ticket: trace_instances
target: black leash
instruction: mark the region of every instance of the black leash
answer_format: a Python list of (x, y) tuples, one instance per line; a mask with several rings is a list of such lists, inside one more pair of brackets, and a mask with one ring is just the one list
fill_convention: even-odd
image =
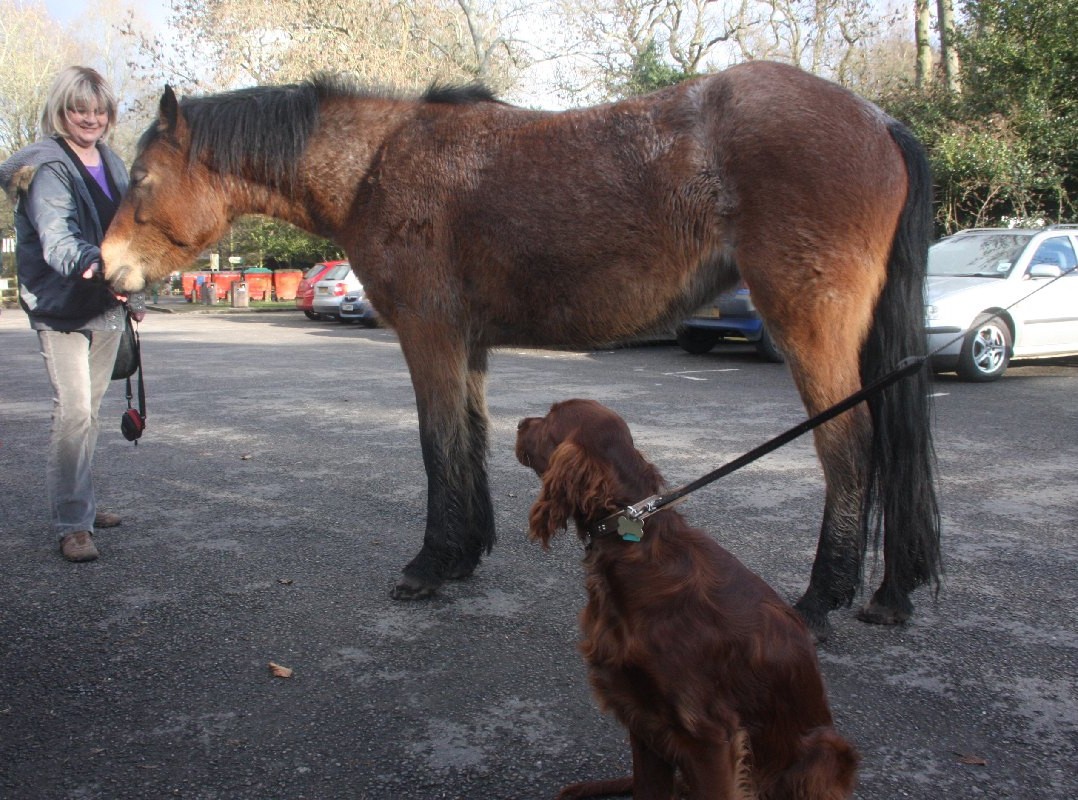
[(589, 535), (594, 538), (616, 532), (626, 541), (640, 541), (643, 530), (643, 521), (663, 508), (679, 501), (692, 492), (725, 476), (743, 467), (850, 409), (896, 382), (915, 373), (926, 363), (928, 356), (911, 356), (903, 360), (890, 372), (845, 399), (698, 479), (666, 494), (654, 495), (598, 522), (588, 528)]
[[(589, 527), (586, 531), (592, 539), (614, 533), (626, 541), (638, 542), (643, 538), (643, 521), (663, 508), (679, 501), (692, 492), (721, 478), (745, 466), (855, 406), (901, 379), (913, 374), (933, 356), (965, 337), (969, 331), (965, 331), (924, 356), (913, 356), (905, 358), (890, 372), (838, 403), (702, 477), (667, 494), (654, 495), (605, 518)], [(1078, 268), (1075, 266), (1065, 270), (998, 312), (991, 314), (989, 318), (994, 319)]]

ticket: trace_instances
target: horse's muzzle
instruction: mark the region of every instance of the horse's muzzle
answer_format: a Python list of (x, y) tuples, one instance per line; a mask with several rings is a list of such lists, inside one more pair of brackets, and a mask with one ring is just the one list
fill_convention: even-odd
[(133, 274), (131, 267), (125, 265), (112, 270), (107, 279), (114, 291), (122, 294), (140, 291), (145, 287), (145, 280), (132, 280)]

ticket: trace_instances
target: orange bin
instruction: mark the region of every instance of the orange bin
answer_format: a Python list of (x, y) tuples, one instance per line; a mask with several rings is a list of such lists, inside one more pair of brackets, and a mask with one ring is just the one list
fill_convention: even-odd
[(273, 280), (277, 301), (290, 301), (295, 299), (299, 284), (303, 276), (303, 272), (298, 270), (278, 270), (273, 273)]
[[(247, 270), (242, 273), (242, 279), (247, 285), (249, 298), (252, 300), (262, 300), (267, 301), (272, 299), (273, 283), (272, 271), (261, 271)], [(237, 280), (241, 279), (238, 275)]]

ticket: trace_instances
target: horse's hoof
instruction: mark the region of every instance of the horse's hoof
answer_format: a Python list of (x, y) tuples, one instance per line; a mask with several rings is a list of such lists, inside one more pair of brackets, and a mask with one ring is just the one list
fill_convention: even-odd
[(814, 643), (819, 644), (825, 642), (828, 638), (831, 632), (831, 627), (827, 613), (798, 603), (793, 606), (801, 617), (813, 638)]
[(428, 599), (436, 593), (438, 585), (433, 585), (405, 574), (391, 592), (391, 598), (395, 600), (407, 601)]
[(467, 578), (473, 574), (479, 563), (479, 558), (469, 558), (465, 557), (460, 560), (450, 571), (446, 578), (453, 580), (459, 580)]
[(896, 609), (878, 604), (874, 599), (857, 611), (856, 618), (865, 623), (883, 625), (898, 625), (906, 623), (912, 614), (906, 610)]

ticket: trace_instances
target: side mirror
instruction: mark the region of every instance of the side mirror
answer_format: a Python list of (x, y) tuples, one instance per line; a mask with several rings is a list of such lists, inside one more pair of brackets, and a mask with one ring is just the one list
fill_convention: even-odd
[(1041, 263), (1030, 266), (1029, 273), (1030, 278), (1055, 278), (1062, 275), (1062, 270), (1057, 265)]

